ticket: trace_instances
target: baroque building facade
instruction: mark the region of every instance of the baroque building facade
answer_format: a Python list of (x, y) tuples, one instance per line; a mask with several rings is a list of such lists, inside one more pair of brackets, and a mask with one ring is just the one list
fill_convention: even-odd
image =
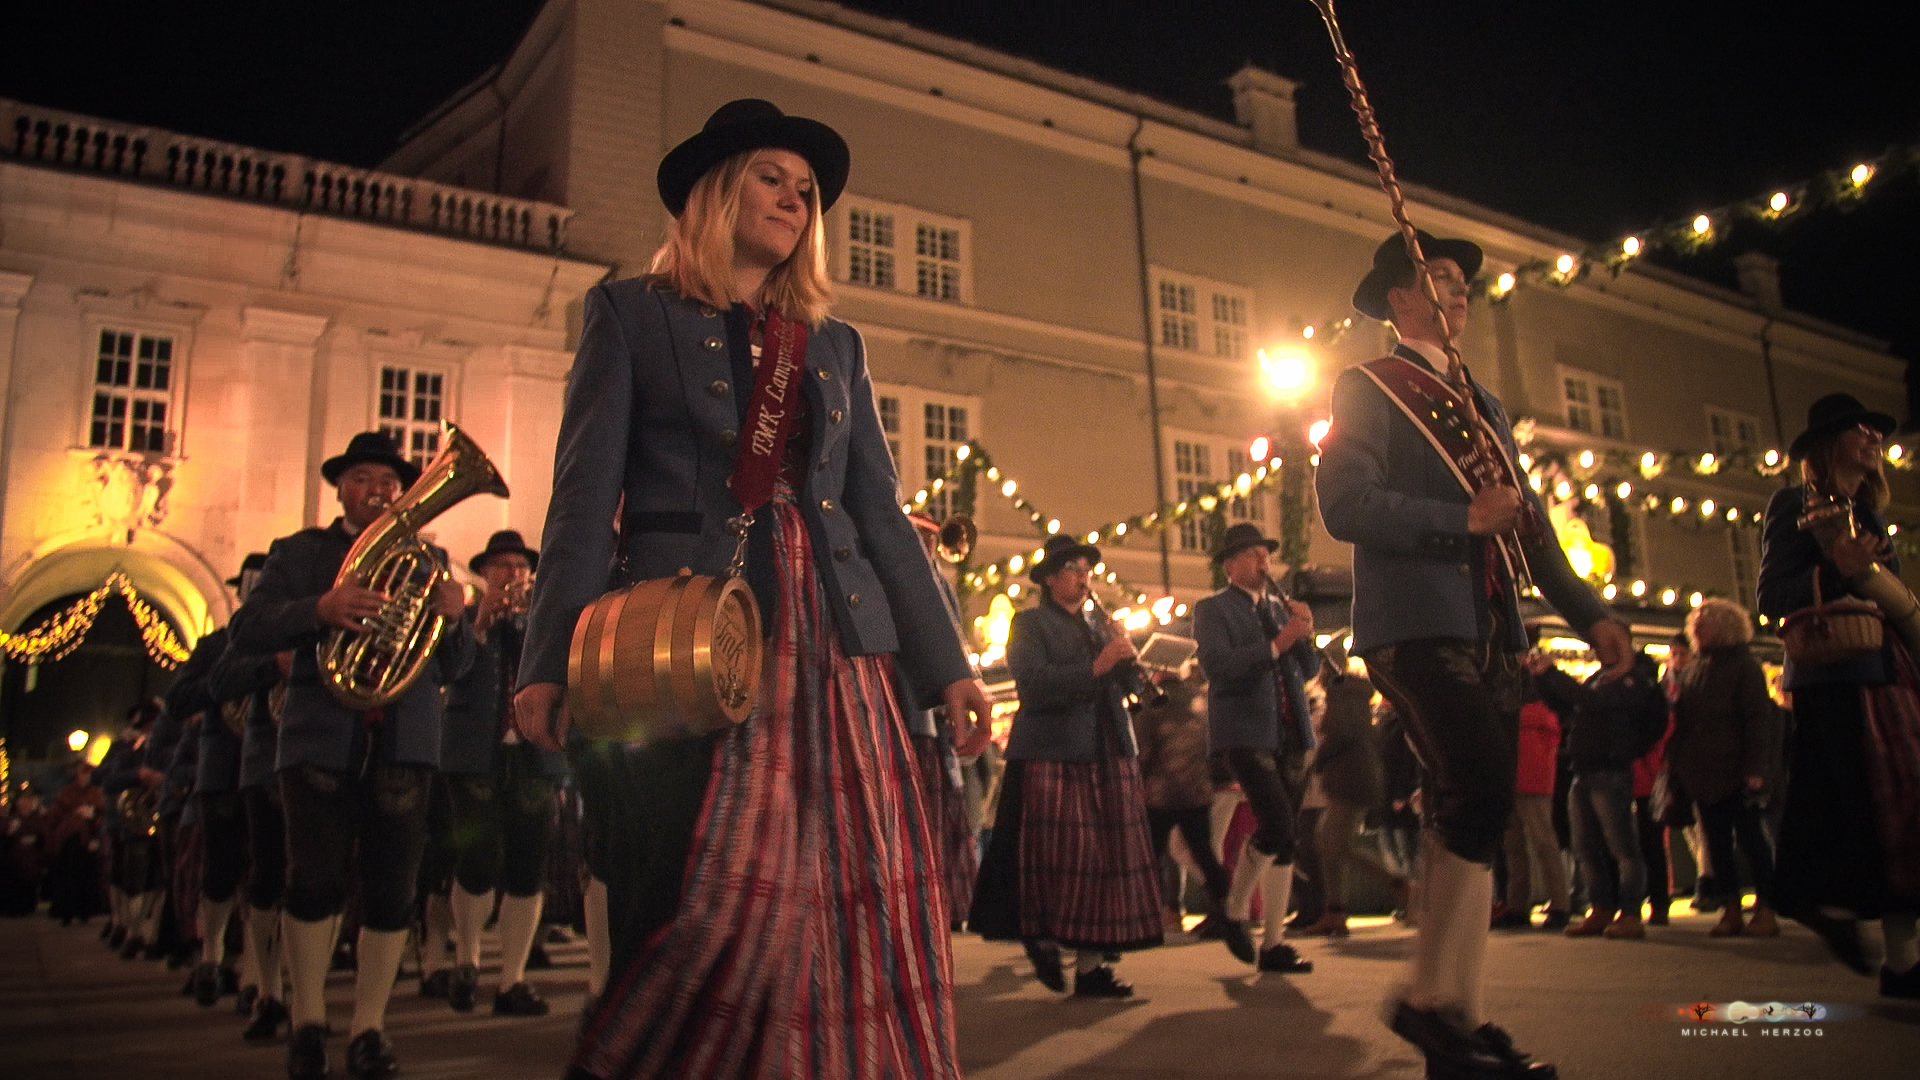
[[(973, 616), (1011, 585), (1049, 527), (1100, 537), (1121, 602), (1166, 596), (1169, 617), (1211, 588), (1210, 535), (1229, 518), (1287, 536), (1296, 585), (1316, 600), (1324, 628), (1340, 625), (1346, 549), (1322, 531), (1310, 501), (1308, 432), (1338, 371), (1384, 351), (1389, 330), (1349, 319), (1348, 295), (1391, 225), (1372, 172), (1298, 145), (1289, 79), (1251, 67), (1232, 75), (1235, 121), (1205, 116), (1014, 57), (816, 0), (548, 0), (508, 57), (419, 123), (379, 170), (360, 170), (0, 102), (0, 391), (0, 630), (123, 569), (188, 641), (224, 620), (233, 600), (221, 584), (248, 550), (333, 514), (317, 465), (356, 431), (387, 425), (424, 453), (437, 415), (458, 420), (502, 466), (512, 499), (471, 501), (433, 526), (457, 555), (504, 526), (538, 537), (580, 295), (598, 279), (640, 273), (669, 223), (654, 190), (655, 163), (724, 101), (753, 95), (834, 125), (852, 144), (853, 177), (827, 222), (838, 314), (862, 331), (907, 503), (975, 512), (982, 539), (961, 573)], [(1760, 509), (1780, 479), (1762, 464), (1798, 431), (1808, 402), (1837, 389), (1898, 414), (1904, 365), (1877, 342), (1783, 309), (1765, 260), (1753, 259), (1738, 293), (1637, 264), (1476, 303), (1463, 354), (1518, 418), (1556, 521), (1612, 545), (1614, 598), (1649, 638), (1676, 624), (1695, 591), (1751, 599)], [(1423, 229), (1480, 243), (1488, 277), (1581, 248), (1580, 243), (1435, 191), (1409, 186), (1410, 214)], [(1914, 484), (1899, 474), (1893, 519), (1920, 520)], [(1252, 449), (1264, 435), (1287, 465), (1269, 472)]]

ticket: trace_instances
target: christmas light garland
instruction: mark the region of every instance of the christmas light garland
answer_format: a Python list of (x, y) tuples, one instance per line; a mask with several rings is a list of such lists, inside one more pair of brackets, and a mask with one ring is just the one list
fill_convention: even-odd
[(106, 600), (116, 592), (125, 602), (139, 629), (146, 652), (161, 668), (172, 669), (188, 657), (188, 652), (165, 619), (137, 593), (130, 578), (122, 571), (114, 570), (98, 588), (30, 630), (17, 634), (0, 631), (0, 649), (13, 659), (28, 662), (53, 662), (63, 659), (77, 649), (92, 628)]

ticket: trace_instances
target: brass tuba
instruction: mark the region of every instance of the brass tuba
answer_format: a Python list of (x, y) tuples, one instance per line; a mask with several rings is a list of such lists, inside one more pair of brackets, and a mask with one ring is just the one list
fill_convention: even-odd
[(362, 631), (328, 629), (319, 645), (318, 662), (327, 688), (340, 703), (352, 709), (376, 709), (399, 698), (423, 672), (442, 633), (444, 620), (432, 610), (433, 593), (449, 572), (417, 534), (427, 523), (466, 498), (481, 492), (507, 498), (508, 488), (498, 471), (473, 441), (450, 422), (444, 422), (445, 447), (410, 488), (357, 537), (335, 579), (335, 587), (363, 576), (367, 587), (388, 597), (379, 614), (366, 620)]

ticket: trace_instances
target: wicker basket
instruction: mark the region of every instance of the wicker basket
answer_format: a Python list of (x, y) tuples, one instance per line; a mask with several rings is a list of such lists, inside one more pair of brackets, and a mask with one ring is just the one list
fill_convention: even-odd
[(1817, 567), (1814, 572), (1814, 605), (1791, 614), (1784, 622), (1780, 636), (1788, 657), (1797, 665), (1819, 666), (1846, 663), (1882, 649), (1884, 626), (1881, 610), (1871, 602), (1851, 599), (1821, 603), (1819, 572)]

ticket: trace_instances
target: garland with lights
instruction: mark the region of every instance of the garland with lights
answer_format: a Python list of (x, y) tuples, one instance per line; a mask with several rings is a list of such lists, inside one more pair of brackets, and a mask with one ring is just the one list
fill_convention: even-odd
[(0, 649), (12, 659), (29, 662), (51, 662), (61, 660), (76, 650), (90, 631), (109, 596), (117, 593), (126, 604), (140, 631), (147, 654), (164, 669), (173, 669), (190, 655), (165, 619), (135, 591), (132, 581), (124, 572), (115, 569), (100, 586), (65, 609), (28, 631), (17, 634), (0, 631)]
[[(1564, 289), (1585, 278), (1596, 265), (1616, 277), (1633, 261), (1659, 249), (1691, 255), (1715, 246), (1731, 234), (1733, 224), (1745, 220), (1777, 229), (1822, 209), (1851, 210), (1873, 190), (1885, 189), (1887, 180), (1920, 171), (1920, 143), (1891, 148), (1879, 156), (1842, 169), (1827, 170), (1801, 182), (1675, 220), (1549, 259), (1531, 259), (1502, 274), (1477, 278), (1470, 286), (1470, 299), (1503, 303), (1523, 285), (1538, 284)], [(1336, 343), (1355, 325), (1351, 315), (1331, 318), (1303, 328), (1302, 337), (1329, 345)]]

